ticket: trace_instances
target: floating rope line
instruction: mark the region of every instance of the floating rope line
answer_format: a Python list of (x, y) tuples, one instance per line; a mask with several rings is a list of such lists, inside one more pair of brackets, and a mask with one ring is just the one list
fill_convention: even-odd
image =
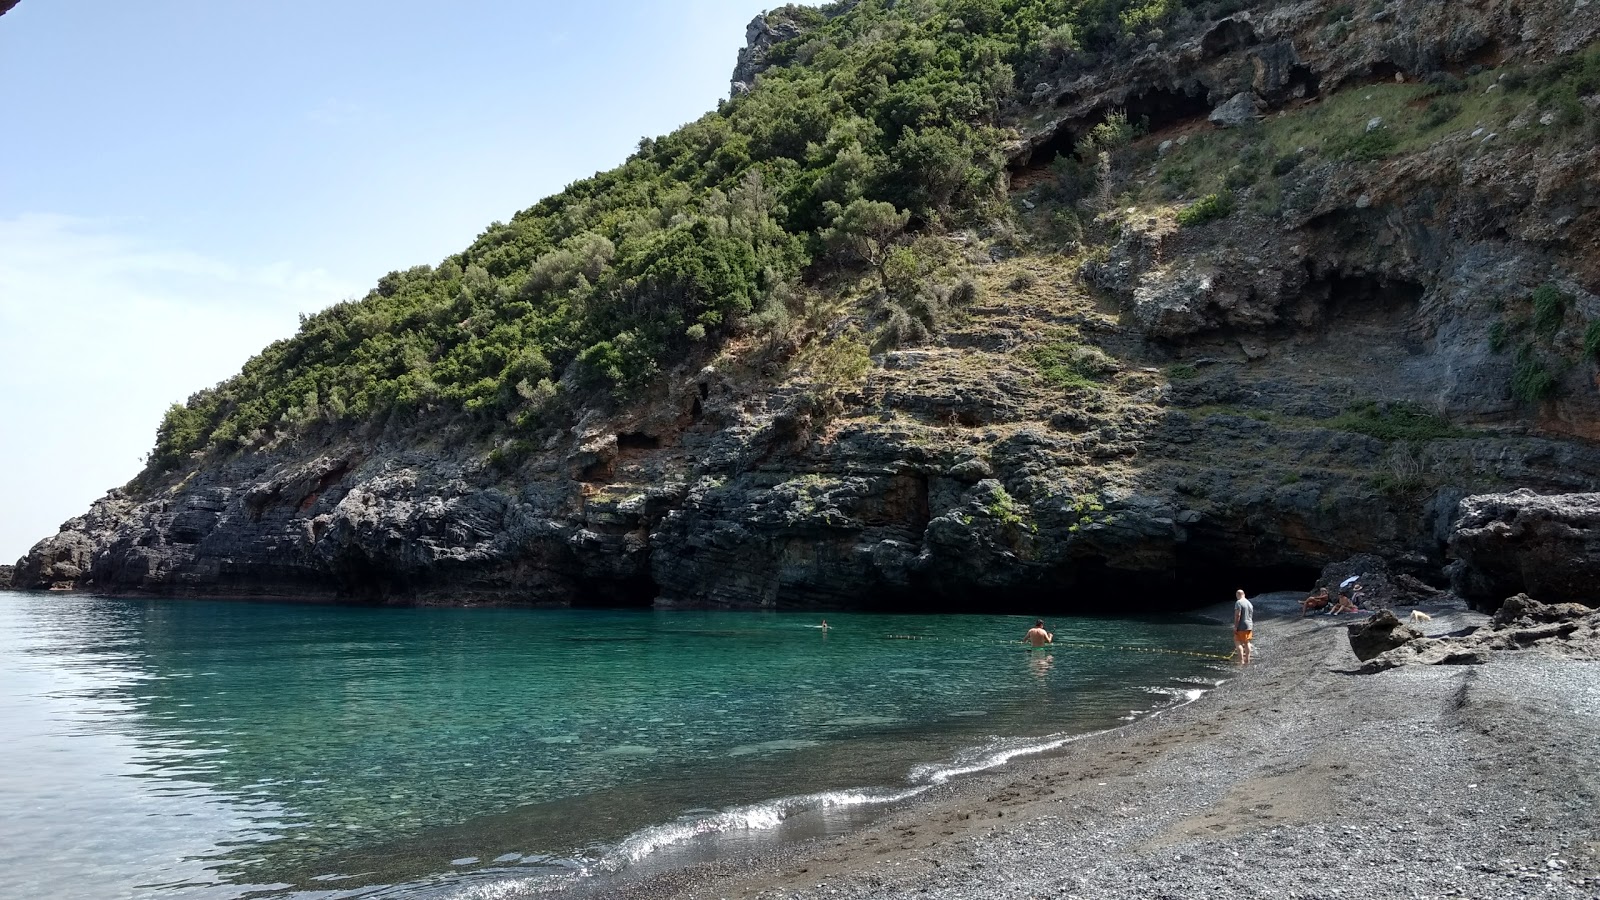
[[(1088, 648), (1086, 649), (1182, 655), (1208, 659), (1229, 660), (1233, 658), (1232, 654), (1218, 654), (1209, 652), (1161, 648), (1103, 644), (1080, 641), (1057, 641), (1037, 648), (1029, 647), (1021, 642), (1005, 641), (996, 641), (995, 644), (1002, 646), (1022, 646), (1029, 650), (1059, 647)], [(889, 634), (882, 637), (887, 640), (941, 641), (943, 638), (931, 636)]]

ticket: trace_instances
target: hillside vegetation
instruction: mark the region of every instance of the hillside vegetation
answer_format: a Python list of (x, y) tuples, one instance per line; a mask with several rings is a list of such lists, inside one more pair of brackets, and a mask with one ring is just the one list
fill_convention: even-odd
[(375, 422), (421, 412), (468, 414), (525, 428), (534, 427), (565, 394), (601, 390), (624, 394), (648, 382), (667, 360), (742, 328), (781, 330), (796, 310), (796, 284), (820, 277), (822, 265), (871, 266), (901, 298), (884, 318), (913, 333), (929, 314), (918, 279), (930, 268), (896, 245), (901, 232), (981, 217), (1001, 196), (1006, 131), (996, 126), (1021, 86), (1046, 73), (1093, 64), (1095, 54), (1176, 17), (1195, 18), (1227, 11), (1228, 1), (1183, 4), (1176, 0), (868, 0), (819, 8), (788, 7), (775, 13), (804, 27), (801, 36), (779, 47), (755, 89), (664, 138), (646, 139), (622, 166), (586, 179), (488, 229), (468, 248), (438, 264), (387, 274), (367, 296), (305, 318), (297, 336), (270, 345), (237, 376), (168, 410), (150, 462), (157, 471), (174, 467), (198, 451), (261, 446), (323, 423)]
[[(774, 47), (754, 88), (666, 137), (644, 140), (624, 165), (580, 182), (488, 229), (466, 250), (439, 263), (387, 274), (367, 296), (305, 318), (297, 335), (268, 347), (233, 378), (171, 407), (160, 426), (147, 477), (177, 467), (198, 454), (261, 447), (325, 426), (374, 425), (425, 417), (471, 418), (490, 430), (526, 434), (587, 403), (633, 396), (673, 361), (708, 353), (732, 334), (755, 333), (781, 360), (791, 358), (809, 333), (799, 329), (818, 286), (838, 273), (866, 275), (874, 290), (848, 341), (883, 346), (926, 337), (952, 308), (974, 300), (976, 285), (950, 263), (948, 244), (925, 238), (958, 227), (1018, 224), (1059, 244), (1115, 239), (1116, 222), (1092, 222), (1097, 213), (1119, 204), (1169, 204), (1179, 225), (1192, 227), (1230, 215), (1238, 195), (1264, 215), (1294, 209), (1293, 172), (1309, 148), (1352, 165), (1372, 164), (1495, 111), (1483, 92), (1494, 74), (1385, 87), (1380, 98), (1337, 95), (1305, 115), (1202, 138), (1182, 156), (1159, 161), (1154, 180), (1127, 175), (1147, 161), (1123, 151), (1148, 125), (1114, 112), (1055, 158), (1043, 210), (1020, 217), (1006, 201), (1006, 150), (1029, 126), (1024, 96), (1040, 79), (1064, 81), (1153, 39), (1181, 33), (1241, 6), (1233, 0), (863, 0), (816, 8), (787, 6), (768, 17), (794, 26), (795, 37)], [(1600, 57), (1592, 53), (1499, 81), (1504, 120), (1514, 113), (1507, 94), (1535, 95), (1567, 125), (1593, 127), (1600, 117), (1579, 99), (1600, 85)], [(1377, 107), (1389, 115), (1385, 128), (1359, 134), (1360, 123)]]

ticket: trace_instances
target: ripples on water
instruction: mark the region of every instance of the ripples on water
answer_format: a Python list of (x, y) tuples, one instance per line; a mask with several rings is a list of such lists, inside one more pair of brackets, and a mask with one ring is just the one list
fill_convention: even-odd
[(936, 783), (1026, 754), (1059, 750), (1075, 736), (1195, 697), (1221, 675), (1211, 652), (1226, 652), (1228, 636), (1212, 625), (1097, 621), (1057, 624), (1057, 647), (1029, 654), (1016, 643), (1030, 622), (1019, 617), (834, 615), (827, 634), (805, 615), (628, 611), (393, 610), (174, 601), (128, 602), (66, 596), (0, 595), (0, 793), (14, 812), (0, 820), (0, 895), (225, 899), (261, 891), (298, 897), (531, 896), (714, 840), (712, 847), (838, 830)]

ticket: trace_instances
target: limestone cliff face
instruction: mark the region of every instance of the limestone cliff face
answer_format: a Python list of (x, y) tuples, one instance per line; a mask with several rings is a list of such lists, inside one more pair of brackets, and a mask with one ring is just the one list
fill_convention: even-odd
[[(1106, 591), (1143, 587), (1180, 605), (1248, 589), (1308, 583), (1322, 565), (1360, 553), (1381, 554), (1400, 572), (1439, 581), (1462, 497), (1522, 487), (1543, 494), (1600, 491), (1600, 400), (1595, 362), (1582, 351), (1586, 323), (1600, 318), (1600, 149), (1554, 150), (1535, 104), (1513, 133), (1490, 135), (1465, 127), (1361, 168), (1306, 153), (1276, 181), (1284, 211), (1253, 202), (1221, 221), (1190, 228), (1133, 206), (1104, 213), (1118, 237), (1106, 252), (1064, 256), (959, 233), (948, 240), (971, 258), (987, 291), (962, 322), (924, 346), (879, 353), (869, 374), (824, 415), (803, 379), (775, 377), (735, 353), (667, 375), (647, 401), (616, 413), (589, 412), (538, 450), (491, 456), (484, 445), (413, 436), (341, 437), (213, 462), (150, 493), (113, 492), (18, 563), (19, 588), (72, 587), (102, 592), (363, 600), (394, 603), (639, 604), (753, 607), (861, 606), (934, 609), (997, 596), (1063, 608)], [(1180, 154), (1217, 127), (1211, 111), (1288, 122), (1365, 85), (1537, 63), (1600, 38), (1600, 17), (1568, 1), (1447, 3), (1400, 0), (1330, 25), (1333, 3), (1267, 3), (1088, 71), (1066, 71), (1017, 113), (1012, 196), (1027, 217), (1048, 161), (1118, 109), (1150, 126), (1117, 176), (1133, 190), (1154, 160)], [(1531, 400), (1512, 391), (1517, 351), (1496, 334), (1521, 300), (1545, 284), (1560, 289), (1563, 315), (1539, 340), (1569, 362), (1550, 368), (1554, 388)], [(1098, 385), (1061, 385), (1032, 363), (1039, 345), (1066, 336), (1097, 351)]]

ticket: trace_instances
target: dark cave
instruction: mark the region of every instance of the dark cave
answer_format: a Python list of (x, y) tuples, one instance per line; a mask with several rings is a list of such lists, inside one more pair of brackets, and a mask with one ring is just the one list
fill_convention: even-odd
[(1417, 282), (1372, 274), (1343, 272), (1334, 270), (1320, 273), (1307, 283), (1306, 291), (1308, 295), (1320, 297), (1328, 314), (1335, 317), (1346, 316), (1362, 317), (1384, 311), (1408, 311), (1418, 304), (1426, 290), (1425, 286)]
[(640, 574), (625, 578), (605, 579), (585, 578), (580, 580), (570, 606), (575, 609), (652, 609), (660, 589), (647, 569)]
[(1180, 613), (1231, 601), (1237, 588), (1251, 596), (1270, 591), (1311, 589), (1321, 570), (1315, 566), (1290, 563), (1244, 565), (1220, 555), (1182, 554), (1170, 570), (1135, 570), (1112, 567), (1102, 557), (1085, 558), (1032, 585), (998, 589), (946, 583), (922, 585), (909, 591), (878, 592), (864, 602), (862, 609), (876, 613), (1008, 614), (1050, 616), (1164, 615)]
[(1148, 134), (1154, 134), (1175, 126), (1208, 116), (1212, 109), (1203, 87), (1195, 83), (1182, 90), (1152, 89), (1128, 98), (1122, 106), (1102, 108), (1075, 123), (1073, 128), (1061, 127), (1045, 142), (1030, 152), (1024, 167), (1046, 166), (1059, 156), (1075, 154), (1078, 141), (1094, 127), (1104, 122), (1111, 113), (1121, 109), (1130, 123), (1145, 126)]

